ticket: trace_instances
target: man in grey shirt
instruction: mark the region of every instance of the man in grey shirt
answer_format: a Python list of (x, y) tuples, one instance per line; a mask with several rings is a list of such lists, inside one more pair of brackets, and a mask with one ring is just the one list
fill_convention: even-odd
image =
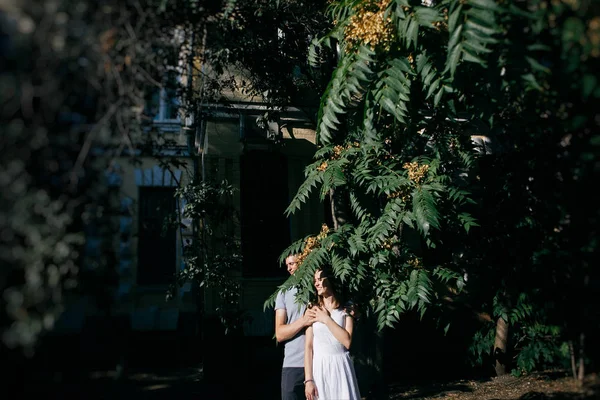
[[(305, 399), (304, 390), (304, 361), (305, 339), (305, 328), (311, 325), (315, 320), (314, 310), (306, 310), (306, 305), (296, 303), (295, 299), (297, 291), (294, 287), (286, 291), (277, 294), (275, 308), (275, 328), (276, 338), (279, 343), (284, 343), (284, 358), (282, 370), (281, 385), (282, 400), (298, 400)], [(286, 258), (287, 271), (292, 275), (298, 267), (296, 255), (291, 255)]]

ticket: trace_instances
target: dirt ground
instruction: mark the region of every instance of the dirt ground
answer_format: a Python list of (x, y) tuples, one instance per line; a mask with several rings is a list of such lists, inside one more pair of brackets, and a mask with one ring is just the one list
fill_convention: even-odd
[(540, 372), (517, 378), (518, 377), (509, 376), (482, 381), (470, 380), (462, 380), (441, 384), (435, 384), (408, 386), (390, 385), (389, 389), (390, 395), (390, 400), (424, 399), (429, 400), (545, 400), (585, 400), (600, 399), (600, 377), (595, 374), (588, 375), (584, 381), (584, 385), (580, 387), (575, 380), (563, 371)]
[[(54, 376), (43, 384), (26, 385), (21, 388), (24, 399), (38, 394), (48, 400), (55, 399), (68, 400), (72, 399), (101, 400), (149, 399), (212, 400), (241, 399), (248, 400), (257, 399), (276, 400), (280, 397), (279, 390), (279, 376), (274, 374), (269, 377), (259, 371), (243, 385), (239, 380), (240, 376), (224, 376), (222, 382), (207, 382), (201, 368), (167, 368), (162, 369), (130, 371), (119, 380), (115, 371), (82, 372), (79, 376)], [(391, 384), (387, 387), (389, 400), (585, 400), (600, 399), (600, 377), (594, 373), (587, 377), (583, 386), (579, 387), (575, 381), (563, 371), (548, 371), (517, 378), (511, 376), (485, 380), (459, 380), (451, 382), (424, 382), (412, 385), (400, 384)]]

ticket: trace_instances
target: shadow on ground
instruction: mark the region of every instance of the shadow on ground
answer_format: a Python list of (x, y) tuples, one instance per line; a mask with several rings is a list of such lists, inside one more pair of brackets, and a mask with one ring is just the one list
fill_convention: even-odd
[(116, 371), (93, 371), (83, 374), (66, 375), (59, 373), (55, 374), (44, 381), (38, 380), (36, 384), (23, 388), (22, 394), (27, 398), (38, 396), (48, 399), (77, 399), (94, 400), (105, 399), (109, 400), (132, 399), (275, 399), (279, 397), (279, 377), (271, 373), (269, 377), (263, 373), (261, 379), (250, 380), (251, 375), (243, 376), (228, 376), (224, 374), (223, 379), (209, 380), (205, 379), (201, 366), (197, 368), (179, 368), (132, 370), (125, 376), (118, 378)]

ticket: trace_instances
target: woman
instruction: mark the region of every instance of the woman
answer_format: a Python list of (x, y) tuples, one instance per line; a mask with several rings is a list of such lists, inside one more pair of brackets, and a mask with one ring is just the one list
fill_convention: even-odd
[(349, 349), (352, 341), (353, 325), (353, 319), (341, 306), (341, 300), (333, 282), (333, 276), (327, 269), (320, 269), (315, 272), (314, 283), (317, 292), (318, 304), (313, 306), (316, 316), (316, 321), (306, 329), (305, 350), (305, 393), (307, 400), (360, 400), (359, 390), (353, 364), (349, 354)]

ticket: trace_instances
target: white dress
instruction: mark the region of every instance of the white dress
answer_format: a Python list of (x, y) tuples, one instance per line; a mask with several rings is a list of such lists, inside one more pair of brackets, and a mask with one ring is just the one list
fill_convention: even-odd
[[(320, 322), (316, 322), (312, 325), (313, 329), (313, 377), (318, 393), (318, 400), (360, 400), (359, 390), (353, 363), (348, 350), (335, 338), (327, 326)], [(330, 312), (333, 320), (339, 325), (343, 327), (345, 326), (346, 313), (341, 309), (337, 309)]]

